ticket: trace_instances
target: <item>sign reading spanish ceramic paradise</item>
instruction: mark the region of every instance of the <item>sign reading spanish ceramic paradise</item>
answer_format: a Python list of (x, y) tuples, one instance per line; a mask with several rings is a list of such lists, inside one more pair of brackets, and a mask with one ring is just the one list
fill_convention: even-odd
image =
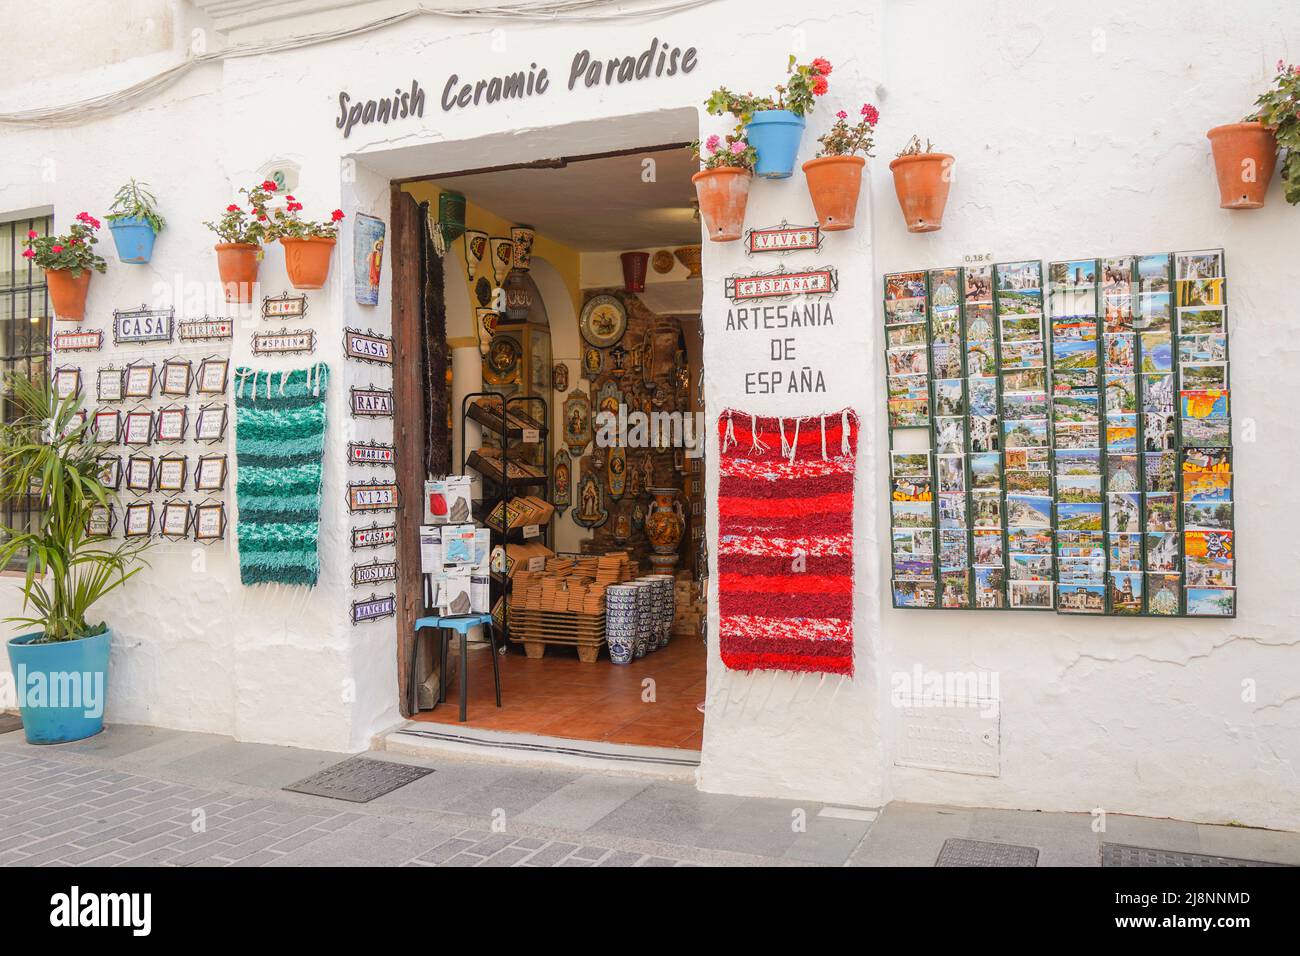
[(769, 228), (756, 228), (748, 230), (745, 239), (745, 254), (766, 253), (786, 254), (797, 251), (819, 251), (822, 244), (822, 238), (819, 226), (792, 226), (784, 222), (780, 226)]
[[(698, 50), (694, 47), (682, 48), (654, 37), (646, 48), (621, 56), (602, 49), (598, 57), (586, 48), (575, 52), (568, 62), (566, 91), (572, 93), (580, 85), (586, 89), (615, 86), (647, 80), (659, 80), (692, 73), (698, 67)], [(450, 73), (442, 87), (440, 105), (444, 112), (471, 109), (504, 101), (529, 99), (547, 94), (551, 88), (550, 67), (532, 60), (527, 65), (495, 75), (474, 77)], [(335, 127), (348, 139), (354, 127), (423, 118), (427, 91), (413, 78), (408, 86), (395, 87), (379, 98), (365, 99), (346, 91), (339, 91)]]
[(818, 269), (795, 272), (782, 271), (773, 273), (730, 277), (725, 280), (725, 294), (735, 302), (787, 298), (801, 296), (834, 294), (839, 284), (836, 270), (832, 267)]

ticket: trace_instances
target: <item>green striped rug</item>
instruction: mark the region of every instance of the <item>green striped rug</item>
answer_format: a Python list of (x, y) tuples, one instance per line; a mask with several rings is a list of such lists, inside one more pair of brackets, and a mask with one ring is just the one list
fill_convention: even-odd
[(328, 367), (322, 362), (309, 368), (283, 372), (240, 367), (235, 370), (236, 441), (238, 522), (237, 527), (241, 582), (246, 585), (269, 582), (315, 586), (319, 571), (318, 548), (322, 458), (325, 436)]

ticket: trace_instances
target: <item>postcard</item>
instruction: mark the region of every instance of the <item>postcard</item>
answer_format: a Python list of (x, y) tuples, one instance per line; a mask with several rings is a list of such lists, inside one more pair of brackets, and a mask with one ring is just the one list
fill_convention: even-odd
[(973, 489), (996, 489), (1000, 487), (1001, 475), (1001, 455), (996, 452), (982, 452), (969, 455), (969, 462)]
[(1107, 333), (1103, 338), (1103, 349), (1104, 365), (1107, 372), (1118, 373), (1131, 372), (1135, 369), (1137, 336), (1133, 333)]
[(887, 376), (887, 394), (890, 399), (929, 400), (929, 379), (927, 375), (908, 374), (908, 375)]
[(1178, 490), (1178, 470), (1176, 464), (1176, 453), (1169, 451), (1157, 451), (1144, 453), (1144, 487), (1147, 492), (1170, 492)]
[(935, 417), (935, 449), (938, 454), (958, 454), (964, 452), (965, 440), (965, 419), (961, 417)]
[(978, 529), (973, 531), (974, 561), (975, 566), (988, 565), (996, 565), (1001, 566), (1003, 562), (1003, 538), (1001, 532), (996, 530)]
[(1180, 364), (1225, 362), (1227, 358), (1227, 336), (1222, 334), (1187, 334), (1179, 336), (1178, 349), (1178, 356)]
[(1039, 496), (1023, 494), (1008, 494), (1006, 503), (1007, 511), (1007, 523), (1008, 527), (1027, 528), (1051, 528), (1052, 498), (1048, 496)]
[(1056, 485), (1056, 497), (1059, 502), (1098, 502), (1102, 501), (1101, 479), (1100, 475), (1071, 475), (1062, 477), (1058, 474)]
[(1218, 362), (1188, 363), (1180, 365), (1180, 383), (1183, 390), (1226, 390), (1228, 386), (1228, 367), (1226, 362)]
[(1136, 414), (1118, 413), (1116, 414), (1107, 414), (1105, 428), (1106, 440), (1105, 444), (1108, 452), (1137, 452), (1137, 418)]
[(978, 415), (970, 418), (971, 437), (970, 446), (972, 452), (983, 453), (995, 451), (999, 448), (999, 439), (997, 427), (997, 417), (993, 415)]
[(990, 343), (968, 341), (966, 348), (967, 376), (973, 379), (989, 378), (997, 374), (997, 366), (995, 350)]
[(1203, 390), (1184, 390), (1180, 392), (1181, 414), (1184, 419), (1211, 420), (1227, 420), (1229, 416), (1229, 392), (1225, 389), (1207, 389)]
[(1002, 424), (1004, 444), (1006, 448), (1042, 447), (1048, 445), (1048, 436), (1047, 421), (1043, 419), (1022, 419), (1018, 420), (1004, 420)]
[(970, 405), (970, 415), (975, 416), (988, 416), (997, 414), (997, 384), (996, 379), (988, 378), (973, 378), (968, 380), (967, 398)]
[(1186, 582), (1188, 586), (1217, 587), (1234, 587), (1235, 572), (1233, 559), (1226, 558), (1188, 557), (1186, 563)]
[(1074, 614), (1103, 614), (1105, 610), (1105, 602), (1104, 585), (1097, 583), (1078, 583), (1072, 582), (1057, 584), (1060, 612)]
[(895, 528), (891, 530), (892, 553), (918, 557), (928, 557), (933, 555), (933, 530), (927, 529), (901, 529)]
[(1036, 289), (1041, 286), (1042, 274), (1041, 263), (1037, 261), (1022, 261), (1024, 262), (1001, 263), (996, 266), (997, 288), (999, 292), (1011, 290)]
[(1178, 314), (1178, 331), (1180, 335), (1207, 334), (1221, 334), (1225, 332), (1226, 326), (1224, 309), (1221, 307), (1207, 308), (1179, 309)]
[(1142, 530), (1140, 521), (1141, 511), (1141, 494), (1137, 492), (1112, 492), (1107, 494), (1107, 531), (1112, 532), (1138, 533)]
[(1224, 471), (1185, 472), (1183, 474), (1183, 492), (1188, 503), (1223, 502), (1232, 501), (1232, 473)]
[(1166, 373), (1156, 373), (1141, 375), (1142, 410), (1148, 412), (1173, 413), (1175, 409), (1174, 375)]
[(1235, 588), (1188, 587), (1186, 593), (1188, 616), (1209, 616), (1230, 617), (1235, 615)]
[(1066, 476), (1075, 476), (1100, 475), (1100, 449), (1093, 449), (1080, 449), (1058, 450), (1055, 459), (1056, 473), (1059, 481)]
[(957, 454), (955, 455), (941, 455), (937, 457), (939, 489), (940, 492), (965, 492), (965, 456)]
[(1139, 534), (1108, 534), (1108, 547), (1110, 570), (1142, 570), (1142, 540)]
[(1151, 571), (1173, 572), (1178, 570), (1179, 550), (1178, 546), (1179, 542), (1177, 532), (1150, 532), (1145, 535), (1146, 547), (1147, 569)]
[(1184, 553), (1187, 557), (1234, 558), (1233, 531), (1188, 530), (1184, 532)]
[(1215, 447), (1197, 447), (1185, 445), (1182, 450), (1183, 456), (1183, 471), (1231, 471), (1231, 449)]
[(928, 399), (892, 399), (888, 400), (889, 427), (894, 428), (926, 426), (930, 420)]
[(1059, 502), (1057, 506), (1057, 528), (1062, 531), (1096, 531), (1102, 529), (1102, 503)]
[(890, 452), (892, 475), (896, 477), (929, 477), (930, 473), (929, 458), (929, 452)]
[(1182, 437), (1184, 442), (1206, 447), (1215, 446), (1227, 448), (1231, 445), (1231, 427), (1229, 422), (1225, 420), (1209, 420), (1184, 418), (1181, 422)]
[(940, 542), (939, 561), (941, 570), (963, 569), (969, 566), (968, 549), (968, 538), (966, 530), (945, 530), (940, 532)]
[(912, 501), (891, 501), (891, 524), (897, 528), (928, 528), (934, 525), (933, 506), (930, 502)]
[(964, 529), (968, 527), (967, 520), (966, 499), (964, 494), (945, 494), (938, 495), (938, 505), (939, 525), (940, 529)]
[(1055, 585), (1049, 581), (1011, 581), (1008, 585), (1009, 604), (1011, 608), (1049, 610), (1053, 608), (1053, 592)]
[(1138, 409), (1137, 387), (1136, 378), (1126, 375), (1108, 375), (1105, 380), (1105, 406), (1107, 412), (1115, 412), (1136, 413)]
[(1003, 343), (1013, 343), (1043, 339), (1042, 320), (1037, 308), (1039, 304), (1037, 300), (1038, 293), (1034, 293), (1034, 301), (1026, 301), (1026, 308), (1009, 314), (1005, 310), (1005, 302), (1000, 303), (1001, 327), (1001, 335)]
[(1026, 369), (1004, 373), (1002, 380), (1003, 394), (1029, 391), (1030, 392), (1042, 392), (1046, 390), (1045, 369)]
[(1104, 538), (1101, 532), (1093, 531), (1062, 531), (1057, 534), (1058, 542), (1058, 556), (1070, 558), (1105, 558)]
[(1039, 580), (1050, 580), (1052, 576), (1054, 563), (1051, 554), (1044, 555), (1021, 553), (1014, 553), (1009, 555), (1009, 576), (1012, 581)]
[(1000, 357), (1002, 370), (1022, 368), (1045, 368), (1045, 361), (1044, 342), (1040, 339), (1031, 341), (1013, 342), (1006, 343), (1002, 346)]
[(929, 502), (933, 500), (933, 492), (929, 475), (922, 477), (895, 477), (891, 479), (891, 501), (896, 502)]
[(1009, 551), (1014, 552), (1047, 555), (1053, 554), (1053, 536), (1051, 531), (1035, 529), (1016, 528), (1008, 530), (1007, 537), (1007, 546)]
[(1184, 528), (1190, 530), (1233, 530), (1233, 504), (1229, 500), (1221, 502), (1189, 502), (1184, 505)]
[(923, 323), (918, 322), (886, 328), (886, 343), (888, 347), (899, 347), (926, 344), (926, 329)]
[(942, 599), (941, 603), (944, 608), (964, 608), (969, 607), (969, 576), (966, 570), (958, 571), (941, 571), (940, 578), (942, 593)]
[(937, 416), (961, 416), (965, 414), (965, 395), (964, 380), (959, 377), (949, 379), (936, 379), (934, 383), (934, 390), (935, 412)]
[(1050, 472), (1049, 449), (1038, 447), (1031, 448), (1015, 448), (1006, 450), (1005, 467), (1008, 472), (1022, 470), (1046, 474)]
[(1173, 412), (1144, 412), (1143, 419), (1143, 436), (1144, 452), (1161, 452), (1173, 449), (1176, 443), (1175, 424)]
[(1048, 401), (1046, 392), (1021, 392), (1003, 396), (1003, 414), (1009, 419), (1046, 419), (1048, 411)]
[(1211, 279), (1198, 279), (1180, 280), (1176, 283), (1177, 303), (1180, 308), (1195, 308), (1211, 306), (1222, 306), (1224, 302), (1224, 278), (1213, 278)]
[(1178, 495), (1173, 492), (1150, 493), (1145, 496), (1146, 513), (1145, 526), (1146, 532), (1177, 532), (1178, 524), (1177, 508), (1178, 504)]
[(892, 560), (893, 574), (895, 578), (907, 578), (934, 577), (934, 563), (932, 559), (924, 559), (895, 553)]
[(972, 527), (979, 529), (1002, 528), (1002, 502), (1000, 492), (992, 491), (975, 491), (970, 494), (970, 504), (972, 519)]
[(936, 344), (931, 348), (933, 362), (932, 373), (936, 379), (951, 378), (959, 378), (962, 373), (962, 352), (956, 344)]
[(889, 375), (925, 375), (929, 370), (927, 349), (923, 346), (908, 346), (888, 349), (886, 353), (887, 371)]
[(1050, 495), (1051, 485), (1051, 474), (1016, 470), (1008, 472), (1006, 476), (1006, 487), (1009, 492), (1014, 492)]
[(893, 585), (893, 599), (895, 607), (904, 608), (917, 608), (934, 607), (936, 596), (934, 579), (925, 580), (894, 580)]
[(1119, 572), (1111, 571), (1108, 576), (1108, 592), (1112, 613), (1119, 614), (1140, 614), (1142, 605), (1142, 573), (1134, 571)]
[(1224, 276), (1222, 250), (1209, 250), (1180, 253), (1175, 253), (1175, 275), (1177, 279), (1205, 279), (1218, 278)]
[(1099, 392), (1094, 388), (1055, 388), (1052, 403), (1054, 421), (1058, 423), (1073, 422), (1097, 421)]

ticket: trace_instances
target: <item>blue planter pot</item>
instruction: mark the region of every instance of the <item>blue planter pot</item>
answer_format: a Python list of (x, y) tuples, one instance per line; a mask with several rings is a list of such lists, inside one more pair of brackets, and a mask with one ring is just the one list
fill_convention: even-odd
[(805, 124), (803, 117), (786, 110), (763, 110), (754, 113), (746, 129), (746, 137), (757, 153), (756, 174), (761, 177), (775, 179), (789, 178), (792, 174)]
[(19, 700), (26, 739), (30, 744), (48, 744), (70, 742), (93, 736), (103, 730), (103, 715), (107, 697), (111, 629), (101, 634), (76, 640), (43, 644), (31, 643), (42, 636), (41, 632), (18, 636), (8, 641), (7, 647)]
[(119, 260), (124, 263), (144, 264), (150, 262), (156, 236), (152, 227), (146, 220), (136, 217), (108, 222), (116, 246)]

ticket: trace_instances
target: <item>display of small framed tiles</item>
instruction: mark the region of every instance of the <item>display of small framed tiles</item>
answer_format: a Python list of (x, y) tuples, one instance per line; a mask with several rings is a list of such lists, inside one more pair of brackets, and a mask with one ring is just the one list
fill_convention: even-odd
[(224, 358), (207, 358), (200, 363), (195, 388), (196, 394), (224, 394), (227, 386), (229, 364), (229, 360)]
[(185, 441), (188, 419), (187, 410), (183, 407), (165, 407), (156, 412), (156, 441), (162, 443), (172, 443)]
[(77, 396), (81, 393), (81, 368), (72, 366), (64, 366), (56, 369), (53, 376), (55, 391), (59, 399), (64, 399)]
[(226, 485), (228, 466), (226, 454), (219, 455), (206, 455), (199, 458), (195, 468), (194, 487), (195, 491), (223, 491)]
[(154, 460), (148, 455), (133, 455), (128, 458), (126, 466), (126, 488), (131, 491), (145, 493), (153, 490), (154, 470)]
[(896, 607), (1049, 610), (1070, 614), (1234, 617), (1236, 594), (1226, 283), (1222, 250), (1049, 262), (1045, 277), (1038, 261), (893, 274), (885, 276), (885, 347), (889, 430), (893, 602)]
[(191, 506), (188, 502), (178, 501), (169, 501), (162, 504), (159, 525), (159, 536), (167, 539), (178, 540), (186, 538), (189, 533), (191, 517)]
[(148, 398), (153, 395), (156, 373), (156, 369), (153, 363), (133, 363), (125, 369), (123, 393), (126, 398)]
[(93, 439), (96, 443), (105, 444), (114, 444), (118, 442), (121, 424), (121, 414), (117, 409), (101, 410), (96, 411), (93, 421)]
[(122, 430), (122, 443), (129, 445), (147, 445), (152, 441), (154, 421), (154, 413), (148, 410), (136, 409), (126, 413)]
[(124, 374), (122, 369), (111, 367), (99, 368), (97, 375), (97, 397), (100, 402), (116, 402), (123, 400), (123, 380)]
[(195, 439), (199, 441), (212, 442), (220, 441), (224, 439), (227, 426), (227, 408), (225, 404), (213, 404), (200, 407), (196, 420), (195, 433)]
[(92, 506), (86, 525), (86, 534), (91, 537), (107, 537), (111, 536), (116, 526), (116, 518), (115, 509), (112, 504)]
[(147, 537), (152, 536), (154, 525), (154, 506), (152, 502), (139, 502), (126, 505), (123, 533), (126, 538)]
[(155, 463), (155, 486), (158, 491), (167, 492), (180, 492), (185, 490), (188, 471), (188, 460), (186, 456), (173, 454), (160, 457)]
[(219, 541), (225, 538), (227, 527), (227, 521), (224, 502), (203, 502), (193, 508), (193, 536), (196, 541), (205, 542)]
[(121, 457), (114, 455), (102, 455), (97, 458), (97, 464), (99, 468), (98, 477), (102, 485), (112, 490), (118, 490), (121, 480)]
[(189, 395), (193, 373), (193, 365), (189, 360), (174, 358), (165, 361), (162, 366), (159, 394), (172, 397), (181, 397)]

